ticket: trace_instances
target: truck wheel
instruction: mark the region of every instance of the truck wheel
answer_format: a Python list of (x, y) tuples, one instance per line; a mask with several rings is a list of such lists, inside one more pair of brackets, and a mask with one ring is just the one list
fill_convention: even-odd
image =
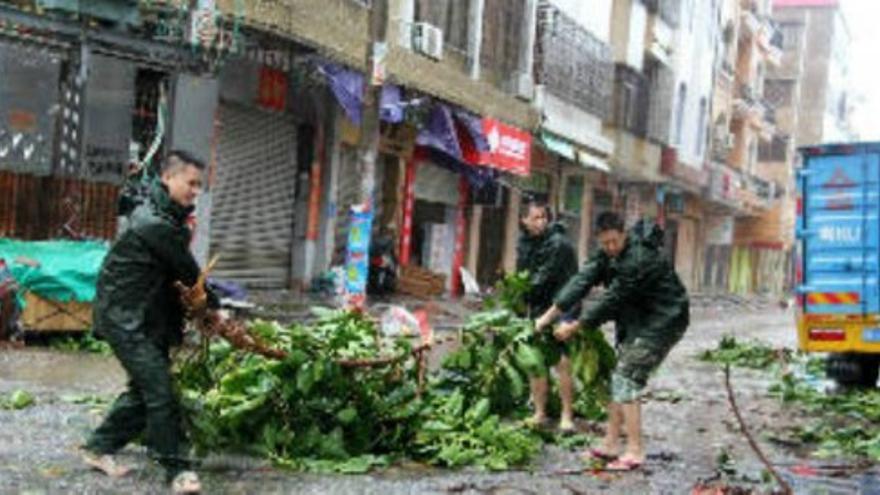
[(826, 361), (826, 373), (828, 377), (834, 380), (842, 386), (875, 387), (878, 377), (878, 370), (880, 370), (880, 359), (874, 355), (851, 354), (830, 354)]

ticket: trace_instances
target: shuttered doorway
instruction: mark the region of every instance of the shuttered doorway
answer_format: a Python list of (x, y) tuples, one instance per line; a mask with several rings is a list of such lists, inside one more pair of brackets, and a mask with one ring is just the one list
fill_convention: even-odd
[(214, 274), (217, 278), (235, 281), (248, 287), (261, 288), (277, 288), (289, 286), (292, 251), (296, 171), (296, 127), (294, 121), (287, 116), (223, 102), (220, 107), (220, 126), (217, 162), (217, 171), (213, 194), (210, 252), (221, 256)]

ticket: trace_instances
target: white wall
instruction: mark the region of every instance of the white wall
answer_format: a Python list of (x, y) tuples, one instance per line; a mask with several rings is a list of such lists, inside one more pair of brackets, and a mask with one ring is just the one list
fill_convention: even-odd
[(626, 53), (626, 63), (637, 70), (642, 70), (644, 61), (645, 41), (645, 34), (647, 26), (647, 11), (645, 7), (642, 3), (635, 0), (631, 0), (632, 2), (630, 15), (629, 34)]
[(577, 21), (599, 39), (607, 43), (610, 42), (610, 22), (613, 0), (551, 0), (551, 3)]
[[(708, 146), (706, 142), (711, 124), (711, 111), (716, 45), (720, 38), (718, 33), (721, 29), (717, 21), (716, 9), (720, 7), (721, 1), (701, 0), (681, 0), (680, 22), (677, 31), (673, 57), (676, 75), (675, 98), (673, 105), (673, 140), (678, 142), (678, 157), (680, 162), (697, 168), (702, 167)], [(676, 139), (678, 101), (681, 84), (686, 84), (686, 91), (681, 136)], [(700, 100), (706, 101), (705, 112), (700, 114)], [(698, 152), (697, 144), (701, 139), (703, 143)]]

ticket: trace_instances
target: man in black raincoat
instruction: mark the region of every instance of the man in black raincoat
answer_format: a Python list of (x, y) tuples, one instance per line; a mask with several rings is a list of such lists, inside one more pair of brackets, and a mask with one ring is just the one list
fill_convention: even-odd
[(616, 455), (621, 427), (625, 426), (627, 437), (626, 449), (608, 468), (625, 470), (638, 468), (645, 460), (641, 431), (641, 413), (639, 397), (650, 375), (662, 362), (684, 333), (689, 323), (689, 301), (685, 288), (662, 250), (662, 231), (651, 222), (641, 221), (627, 233), (620, 218), (616, 214), (606, 213), (599, 217), (597, 224), (600, 252), (593, 256), (556, 296), (553, 306), (536, 321), (536, 327), (541, 328), (549, 325), (562, 313), (583, 299), (595, 285), (604, 285), (606, 289), (596, 305), (584, 311), (579, 322), (559, 324), (554, 333), (559, 340), (566, 341), (577, 331), (594, 331), (607, 321), (615, 321), (618, 361), (612, 376), (612, 400), (609, 406), (609, 421), (603, 446), (588, 453), (591, 457), (613, 459)]
[[(201, 271), (189, 249), (191, 234), (186, 222), (201, 188), (204, 164), (186, 152), (171, 152), (162, 166), (160, 180), (151, 185), (150, 197), (131, 213), (130, 222), (111, 248), (100, 270), (94, 307), (94, 334), (108, 342), (128, 376), (128, 388), (115, 401), (103, 422), (92, 434), (82, 452), (86, 463), (112, 476), (123, 476), (128, 470), (114, 462), (113, 454), (141, 435), (150, 452), (164, 468), (175, 492), (186, 493), (200, 491), (198, 476), (187, 470), (177, 398), (173, 392), (169, 348), (181, 343), (185, 313), (175, 281), (192, 287)], [(193, 302), (199, 311), (205, 311), (208, 305), (207, 297)], [(213, 295), (211, 305), (217, 307)]]
[[(522, 233), (517, 246), (517, 271), (529, 271), (529, 289), (525, 296), (530, 316), (540, 315), (550, 307), (557, 292), (577, 270), (577, 258), (575, 250), (567, 237), (564, 225), (550, 222), (549, 208), (543, 203), (532, 201), (525, 205), (521, 214)], [(559, 377), (560, 396), (562, 407), (559, 429), (565, 431), (573, 431), (573, 385), (570, 360), (565, 344), (555, 340), (550, 334), (536, 336), (548, 365), (555, 366)], [(547, 377), (531, 377), (530, 382), (532, 399), (535, 409), (532, 423), (536, 426), (546, 422), (546, 407), (549, 384)]]

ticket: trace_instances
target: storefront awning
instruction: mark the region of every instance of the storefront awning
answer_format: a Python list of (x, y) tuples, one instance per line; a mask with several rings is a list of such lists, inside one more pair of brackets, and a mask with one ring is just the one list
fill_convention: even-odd
[[(318, 64), (318, 70), (325, 75), (330, 88), (348, 118), (354, 123), (359, 125), (362, 117), (364, 76), (360, 72), (346, 68), (342, 66), (330, 63)], [(403, 122), (405, 105), (402, 101), (402, 92), (400, 87), (389, 84), (382, 87), (380, 117), (383, 122), (398, 123)]]
[(541, 136), (541, 140), (546, 147), (551, 151), (556, 154), (573, 162), (577, 160), (575, 147), (567, 141), (563, 139), (554, 137), (554, 136), (546, 132), (542, 132)]
[(606, 160), (603, 159), (589, 152), (582, 150), (577, 150), (578, 163), (588, 168), (592, 168), (606, 173), (610, 173), (611, 169)]
[(587, 150), (576, 146), (569, 141), (545, 131), (541, 133), (541, 140), (547, 149), (560, 156), (585, 167), (595, 169), (606, 173), (610, 173), (611, 169), (606, 160)]

